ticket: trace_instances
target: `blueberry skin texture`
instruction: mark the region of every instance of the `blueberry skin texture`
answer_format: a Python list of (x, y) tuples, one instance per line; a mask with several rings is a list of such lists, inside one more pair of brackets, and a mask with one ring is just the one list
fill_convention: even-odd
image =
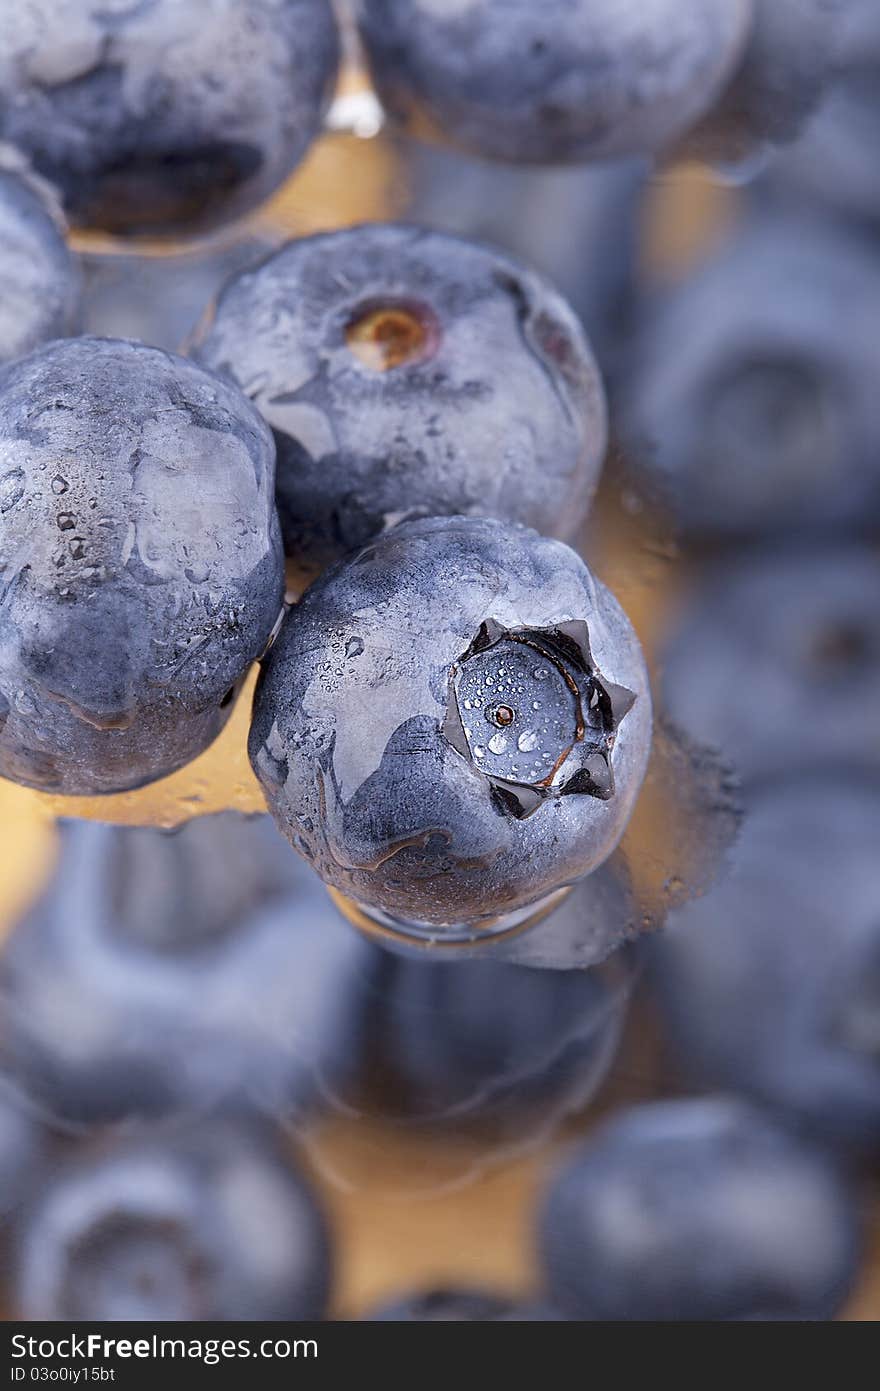
[[(476, 513), (530, 524), (547, 533), (571, 537), (587, 513), (607, 442), (606, 406), (598, 369), (576, 318), (561, 297), (540, 277), (489, 249), (413, 227), (374, 224), (291, 242), (261, 267), (232, 281), (220, 297), (213, 323), (193, 354), (198, 361), (233, 378), (256, 405), (275, 434), (278, 457), (277, 495), (286, 552), (305, 568), (318, 569), (378, 535), (390, 518)], [(401, 306), (427, 323), (425, 352), (384, 372), (364, 365), (346, 343), (346, 328), (373, 307)]]
[(72, 222), (116, 233), (201, 231), (250, 211), (273, 192), (300, 161), (317, 132), (334, 83), (338, 60), (338, 40), (329, 0), (202, 0), (150, 0), (124, 8), (94, 0), (8, 0), (0, 59), (0, 139), (21, 150), (39, 172), (57, 187)]
[(219, 1320), (305, 1320), (323, 1317), (329, 1288), (330, 1250), (325, 1223), (312, 1193), (270, 1134), (240, 1122), (204, 1119), (189, 1128), (134, 1129), (78, 1148), (59, 1168), (21, 1218), (14, 1274), (18, 1317), (30, 1320), (112, 1321)]
[(0, 954), (0, 1060), (4, 1072), (56, 1119), (80, 1125), (236, 1105), (286, 1117), (310, 1111), (346, 1093), (363, 1047), (367, 1008), (378, 952), (352, 932), (333, 907), (319, 880), (279, 836), (269, 817), (247, 818), (232, 812), (196, 819), (174, 834), (85, 822), (62, 823), (60, 860), (48, 890), (14, 930)]
[(417, 959), (389, 958), (378, 984), (370, 1036), (374, 1062), (381, 1082), (382, 1113), (456, 1128), (469, 1119), (484, 1119), (510, 1112), (539, 1118), (558, 1110), (574, 1110), (592, 1099), (613, 1064), (628, 1005), (629, 972), (586, 970), (543, 971), (496, 961), (437, 961), (423, 956)]
[[(264, 666), (255, 701), (249, 756), (279, 827), (329, 884), (366, 905), (406, 919), (441, 926), (494, 917), (532, 902), (596, 869), (612, 852), (625, 829), (645, 771), (651, 740), (651, 702), (645, 665), (636, 636), (616, 601), (569, 548), (522, 528), (476, 518), (438, 518), (403, 524), (321, 577), (290, 612)], [(583, 792), (549, 796), (524, 819), (500, 799), (489, 777), (447, 737), (451, 674), (487, 622), (532, 633), (579, 621), (586, 622), (594, 665), (608, 682), (625, 688), (635, 699), (620, 722), (610, 759), (615, 787), (607, 801)]]
[(718, 102), (684, 139), (684, 153), (736, 164), (770, 147), (791, 143), (802, 131), (820, 105), (836, 70), (838, 49), (846, 11), (852, 0), (754, 0), (754, 17), (743, 55)]
[(750, 787), (815, 767), (817, 756), (825, 766), (880, 767), (880, 561), (869, 548), (851, 547), (742, 558), (704, 573), (700, 595), (691, 603), (663, 657), (664, 709), (690, 735), (720, 750), (725, 760)]
[(439, 138), (492, 160), (548, 164), (581, 162), (659, 151), (683, 134), (713, 103), (738, 59), (748, 31), (752, 0), (544, 0), (539, 6), (531, 0), (359, 0), (360, 29), (377, 92), (389, 112), (414, 134)]
[(711, 1097), (638, 1106), (618, 1114), (576, 1153), (550, 1189), (540, 1219), (539, 1249), (550, 1297), (568, 1317), (589, 1320), (676, 1321), (829, 1320), (839, 1309), (857, 1272), (860, 1241), (857, 1203), (826, 1155), (778, 1128), (769, 1118), (736, 1101)]
[(867, 239), (839, 225), (780, 214), (750, 218), (723, 249), (686, 282), (656, 292), (644, 304), (614, 414), (628, 455), (665, 493), (682, 527), (691, 533), (730, 537), (844, 531), (869, 526), (880, 517), (880, 470), (875, 442), (880, 434), (880, 401), (876, 388), (880, 349), (876, 327), (880, 310), (880, 265)]
[(3, 601), (0, 619), (0, 774), (25, 785), (64, 794), (108, 793), (142, 785), (181, 767), (208, 746), (228, 719), (235, 685), (263, 650), (281, 608), (283, 559), (274, 501), (274, 454), (271, 437), (256, 413), (232, 386), (185, 360), (130, 342), (84, 338), (53, 343), (0, 371), (0, 557), (3, 567)]
[(653, 950), (656, 994), (678, 1056), (690, 1076), (755, 1097), (824, 1141), (872, 1151), (880, 1148), (880, 1083), (876, 1031), (880, 981), (880, 878), (877, 849), (880, 838), (880, 794), (875, 784), (838, 774), (816, 754), (822, 769), (753, 799), (727, 878), (705, 897), (673, 914)]
[(76, 332), (80, 319), (81, 281), (79, 270), (64, 238), (64, 224), (50, 191), (29, 175), (7, 165), (0, 152), (0, 363), (24, 356), (41, 343)]

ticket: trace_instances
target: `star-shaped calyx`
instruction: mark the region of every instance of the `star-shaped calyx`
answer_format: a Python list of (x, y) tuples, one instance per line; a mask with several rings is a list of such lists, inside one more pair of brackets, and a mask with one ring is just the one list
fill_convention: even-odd
[(611, 754), (619, 725), (637, 698), (630, 690), (606, 681), (592, 661), (587, 623), (579, 620), (544, 629), (508, 629), (491, 619), (482, 624), (474, 641), (450, 671), (448, 704), (442, 732), (455, 749), (488, 778), (500, 808), (521, 819), (530, 815), (549, 797), (579, 794), (608, 800), (615, 794)]

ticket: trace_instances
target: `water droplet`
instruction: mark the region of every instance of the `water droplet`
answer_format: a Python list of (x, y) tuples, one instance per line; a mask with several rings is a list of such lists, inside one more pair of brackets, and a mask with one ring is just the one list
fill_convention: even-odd
[(68, 481), (59, 475), (53, 478), (51, 485), (52, 492), (56, 495), (61, 495), (67, 492), (69, 487)]
[(65, 531), (75, 528), (76, 520), (74, 514), (67, 512), (62, 512), (57, 515), (56, 522), (60, 530)]
[(486, 750), (480, 746), (476, 746), (473, 751), (476, 758), (481, 759), (485, 757)]
[(489, 741), (488, 746), (491, 752), (496, 755), (501, 755), (507, 750), (508, 744), (508, 740), (506, 735), (499, 731)]
[(540, 707), (540, 702), (536, 701), (533, 701), (532, 705), (532, 709), (537, 711)]
[(364, 652), (364, 643), (362, 638), (358, 636), (354, 636), (347, 641), (345, 649), (345, 655), (348, 660), (358, 657)]
[(535, 668), (532, 673), (533, 678), (536, 680), (545, 680), (549, 675), (549, 671), (545, 668)]
[(520, 735), (517, 741), (518, 749), (523, 752), (531, 752), (538, 746), (538, 736), (533, 730), (527, 730)]

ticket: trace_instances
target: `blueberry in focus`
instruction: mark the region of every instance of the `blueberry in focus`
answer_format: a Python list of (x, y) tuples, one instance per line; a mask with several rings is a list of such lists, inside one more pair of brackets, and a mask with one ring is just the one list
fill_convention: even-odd
[(788, 1134), (759, 1112), (730, 1099), (709, 1098), (642, 1105), (617, 1114), (577, 1151), (550, 1188), (540, 1220), (540, 1252), (550, 1297), (568, 1317), (585, 1320), (696, 1321), (829, 1319), (838, 1311), (856, 1275), (860, 1243), (857, 1203), (826, 1155)]
[(388, 957), (378, 984), (370, 1034), (373, 1058), (382, 1087), (382, 1113), (436, 1125), (465, 1123), (513, 1112), (536, 1119), (553, 1112), (579, 1109), (594, 1097), (613, 1062), (626, 1013), (630, 980), (626, 970), (615, 962), (604, 970), (539, 970), (495, 960), (438, 961), (422, 954), (419, 958)]
[(850, 0), (754, 0), (754, 14), (744, 51), (719, 100), (683, 141), (685, 151), (712, 160), (734, 163), (742, 162), (770, 147), (789, 144), (801, 133), (823, 100), (836, 71), (840, 38)]
[(76, 331), (80, 314), (81, 278), (73, 257), (66, 244), (62, 219), (49, 190), (0, 154), (0, 363), (23, 356), (41, 343)]
[(235, 1103), (286, 1117), (335, 1102), (351, 1081), (361, 1048), (376, 953), (337, 914), (319, 880), (279, 836), (269, 817), (248, 818), (229, 812), (194, 820), (175, 833), (83, 822), (61, 822), (61, 856), (48, 890), (15, 929), (0, 953), (0, 1054), (3, 1070), (50, 1115), (79, 1125)]
[(283, 559), (274, 502), (274, 453), (271, 436), (257, 414), (233, 386), (185, 360), (130, 342), (82, 338), (52, 343), (0, 371), (0, 554), (3, 600), (0, 615), (0, 774), (52, 793), (89, 794), (119, 791), (153, 781), (193, 759), (215, 738), (229, 715), (237, 685), (263, 650), (279, 613), (283, 589)]
[(720, 750), (727, 763), (749, 784), (769, 782), (778, 776), (815, 768), (818, 759), (826, 768), (880, 766), (880, 561), (871, 550), (854, 545), (846, 548), (813, 549), (738, 558), (709, 570), (664, 655), (664, 703), (670, 717), (695, 738)]
[(880, 793), (875, 783), (844, 775), (823, 758), (819, 734), (815, 771), (753, 798), (727, 877), (702, 899), (680, 908), (654, 943), (654, 976), (657, 997), (678, 1058), (691, 1077), (755, 1097), (825, 1141), (873, 1151), (880, 1147), (880, 835)]
[(741, 53), (751, 16), (751, 0), (544, 0), (538, 5), (532, 0), (359, 0), (360, 31), (377, 91), (387, 111), (415, 135), (441, 139), (489, 159), (544, 164), (579, 162), (661, 150), (677, 138), (712, 106)]
[(74, 1149), (20, 1215), (17, 1254), (12, 1270), (17, 1316), (26, 1320), (97, 1321), (307, 1320), (323, 1317), (328, 1294), (330, 1254), (326, 1226), (311, 1192), (269, 1132), (241, 1123), (214, 1119), (178, 1129), (138, 1129), (105, 1137)]
[(646, 669), (637, 638), (616, 601), (570, 548), (523, 528), (479, 518), (437, 518), (402, 524), (322, 576), (289, 613), (263, 667), (248, 745), (252, 764), (281, 830), (330, 885), (364, 905), (405, 920), (444, 926), (492, 919), (534, 902), (596, 869), (612, 853), (626, 826), (646, 768), (651, 738), (651, 703)]
[(277, 496), (286, 550), (302, 567), (316, 569), (376, 536), (389, 521), (415, 516), (478, 514), (520, 521), (548, 533), (571, 537), (586, 514), (606, 449), (605, 398), (595, 361), (572, 311), (544, 280), (490, 249), (408, 226), (374, 224), (291, 242), (262, 266), (233, 280), (220, 296), (213, 322), (195, 352), (198, 361), (235, 379), (273, 429), (278, 453)]
[(338, 60), (338, 41), (330, 0), (210, 0), (210, 5), (191, 5), (182, 0), (149, 0), (135, 5), (99, 5), (93, 0), (5, 0), (3, 42), (0, 52), (0, 139), (19, 149), (59, 191), (71, 220), (80, 225), (121, 233), (203, 229), (246, 213), (269, 196), (300, 161), (317, 133), (334, 85)]
[(867, 239), (836, 225), (779, 215), (748, 219), (723, 249), (686, 281), (655, 292), (644, 304), (619, 402), (619, 425), (630, 458), (662, 486), (680, 521), (689, 531), (729, 536), (837, 530), (869, 525), (880, 516), (880, 466), (875, 442), (880, 434), (880, 400), (876, 388), (880, 349), (880, 263)]

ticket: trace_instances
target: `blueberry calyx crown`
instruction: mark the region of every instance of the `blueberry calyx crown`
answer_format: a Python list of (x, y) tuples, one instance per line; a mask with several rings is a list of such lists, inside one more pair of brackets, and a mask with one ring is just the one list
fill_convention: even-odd
[(546, 629), (507, 629), (491, 618), (483, 623), (469, 648), (450, 670), (448, 703), (442, 731), (451, 745), (489, 780), (498, 809), (521, 820), (533, 814), (547, 797), (580, 794), (608, 801), (615, 795), (611, 754), (620, 723), (637, 699), (629, 689), (606, 682), (592, 660), (587, 623), (579, 619)]

